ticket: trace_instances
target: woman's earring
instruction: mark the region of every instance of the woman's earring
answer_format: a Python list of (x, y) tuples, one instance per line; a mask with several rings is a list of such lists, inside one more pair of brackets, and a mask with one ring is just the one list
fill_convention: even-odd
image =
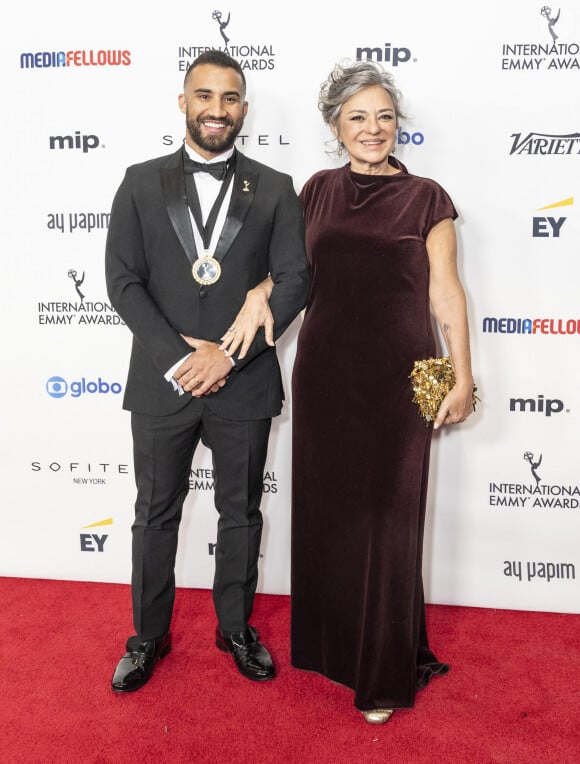
[(343, 144), (339, 139), (338, 141), (337, 151), (337, 155), (340, 159), (342, 157), (343, 153)]

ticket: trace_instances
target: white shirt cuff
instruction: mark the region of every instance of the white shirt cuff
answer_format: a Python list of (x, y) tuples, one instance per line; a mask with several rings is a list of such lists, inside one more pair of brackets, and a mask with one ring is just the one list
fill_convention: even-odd
[(180, 385), (176, 381), (173, 377), (174, 373), (189, 356), (192, 353), (188, 353), (167, 371), (164, 376), (165, 379), (172, 384), (174, 391), (177, 391), (179, 395), (183, 395), (184, 391)]

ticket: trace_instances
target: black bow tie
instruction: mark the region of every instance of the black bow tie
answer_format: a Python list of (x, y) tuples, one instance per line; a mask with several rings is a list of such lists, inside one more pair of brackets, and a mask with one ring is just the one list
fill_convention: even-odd
[(202, 163), (192, 160), (187, 156), (184, 159), (184, 170), (186, 173), (205, 172), (209, 173), (218, 180), (222, 181), (225, 177), (227, 171), (228, 163), (225, 161), (208, 164)]

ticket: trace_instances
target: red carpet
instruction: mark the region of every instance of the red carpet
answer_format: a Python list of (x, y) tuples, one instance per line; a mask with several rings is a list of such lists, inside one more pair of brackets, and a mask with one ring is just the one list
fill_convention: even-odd
[(231, 659), (213, 647), (214, 615), (209, 591), (179, 589), (173, 625), (174, 651), (158, 665), (150, 683), (137, 693), (119, 696), (111, 692), (108, 684), (131, 627), (128, 586), (0, 578), (1, 621), (0, 626), (0, 761), (7, 764), (132, 763), (232, 762), (236, 764), (278, 762), (351, 764), (361, 762), (526, 763), (572, 764), (580, 760), (580, 616), (435, 606), (426, 609), (432, 645), (438, 656), (453, 666), (450, 675), (436, 679), (419, 695), (413, 711), (398, 711), (386, 726), (368, 726), (352, 705), (352, 692), (313, 674), (296, 671), (289, 666), (289, 597), (259, 595), (253, 621), (278, 662), (279, 678), (262, 686), (238, 676)]

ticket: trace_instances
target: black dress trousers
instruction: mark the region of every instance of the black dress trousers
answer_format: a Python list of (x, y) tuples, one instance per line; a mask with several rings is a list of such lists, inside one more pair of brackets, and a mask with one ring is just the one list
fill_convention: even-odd
[(211, 450), (214, 470), (215, 507), (219, 512), (213, 593), (215, 608), (221, 630), (226, 635), (244, 629), (251, 615), (258, 576), (258, 560), (263, 523), (260, 506), (271, 419), (244, 421), (225, 420), (212, 413), (203, 400), (193, 399), (189, 404), (173, 415), (155, 416), (132, 413), (132, 426), (137, 496), (133, 528), (133, 551), (132, 595), (134, 624), (137, 635), (144, 640), (158, 638), (169, 630), (175, 595), (175, 561), (182, 508), (189, 489), (189, 478), (193, 455), (200, 440)]

